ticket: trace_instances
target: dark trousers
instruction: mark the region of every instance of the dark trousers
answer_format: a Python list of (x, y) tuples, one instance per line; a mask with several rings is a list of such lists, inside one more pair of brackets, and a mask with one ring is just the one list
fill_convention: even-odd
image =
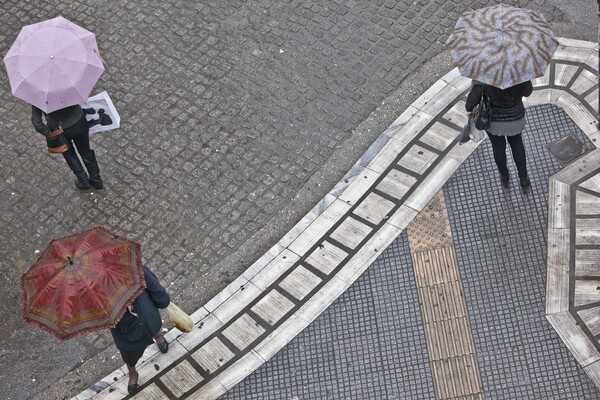
[(506, 141), (510, 145), (514, 161), (518, 171), (519, 179), (527, 178), (526, 157), (525, 149), (522, 140), (522, 135), (520, 134), (512, 136), (499, 136), (488, 133), (488, 136), (492, 145), (494, 159), (501, 175), (508, 175), (506, 148)]
[(82, 155), (89, 153), (90, 149), (89, 133), (89, 129), (85, 115), (74, 125), (64, 129), (64, 134), (68, 141), (68, 151), (63, 153), (62, 153), (65, 160), (74, 158), (77, 159), (76, 149), (79, 154)]
[(77, 155), (78, 152), (88, 171), (90, 180), (95, 181), (101, 181), (99, 168), (94, 153), (90, 148), (89, 129), (88, 123), (84, 114), (81, 119), (74, 125), (64, 129), (64, 134), (68, 142), (68, 150), (62, 154), (66, 162), (80, 182), (88, 181), (88, 177)]

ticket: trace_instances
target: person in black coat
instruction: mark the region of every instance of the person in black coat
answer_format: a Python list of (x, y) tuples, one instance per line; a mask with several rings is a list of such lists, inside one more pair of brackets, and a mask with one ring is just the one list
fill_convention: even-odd
[(474, 80), (466, 102), (466, 111), (471, 112), (481, 101), (482, 92), (489, 97), (491, 108), (491, 125), (486, 131), (492, 145), (494, 159), (499, 171), (502, 185), (507, 188), (509, 184), (509, 172), (507, 167), (506, 142), (510, 145), (513, 157), (518, 173), (522, 190), (527, 191), (531, 185), (526, 166), (526, 155), (521, 134), (525, 126), (525, 110), (522, 98), (530, 96), (533, 90), (531, 81), (521, 83), (503, 90)]
[(115, 344), (128, 368), (129, 375), (128, 392), (133, 395), (141, 388), (137, 382), (139, 375), (135, 366), (143, 354), (147, 346), (155, 342), (162, 353), (166, 353), (168, 349), (168, 343), (162, 334), (162, 322), (158, 308), (165, 309), (170, 304), (170, 296), (154, 274), (148, 268), (143, 267), (144, 276), (146, 283), (146, 288), (134, 301), (128, 308), (123, 316), (114, 328), (110, 329)]
[[(45, 136), (54, 131), (59, 127), (62, 127), (68, 146), (68, 150), (62, 154), (67, 164), (76, 177), (75, 186), (81, 190), (89, 190), (93, 187), (98, 190), (103, 189), (103, 182), (100, 175), (100, 171), (94, 151), (90, 149), (89, 132), (89, 124), (84, 114), (95, 112), (93, 109), (82, 109), (78, 104), (49, 113), (45, 113), (37, 107), (32, 106), (32, 115), (31, 120), (34, 127), (37, 132)], [(83, 168), (75, 150), (79, 153), (87, 171)]]

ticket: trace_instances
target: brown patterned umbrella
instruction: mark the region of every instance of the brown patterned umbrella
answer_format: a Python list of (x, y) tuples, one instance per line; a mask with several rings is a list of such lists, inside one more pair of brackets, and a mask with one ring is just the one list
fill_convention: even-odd
[(558, 41), (543, 16), (539, 12), (500, 4), (465, 13), (457, 21), (454, 31), (445, 44), (450, 48), (452, 58), (463, 76), (503, 89), (534, 79), (543, 75), (558, 45)]

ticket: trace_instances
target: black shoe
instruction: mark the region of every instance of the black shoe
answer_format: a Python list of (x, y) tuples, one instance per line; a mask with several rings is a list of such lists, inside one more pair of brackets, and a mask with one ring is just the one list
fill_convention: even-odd
[(529, 190), (531, 186), (531, 183), (529, 178), (527, 177), (520, 179), (520, 184), (523, 191), (523, 192), (527, 193)]
[(81, 110), (85, 113), (83, 114), (87, 114), (91, 115), (96, 113), (95, 109), (93, 108), (84, 108)]
[(509, 186), (509, 181), (510, 177), (508, 173), (506, 175), (500, 174), (500, 179), (501, 183), (504, 188), (508, 188)]
[(168, 351), (169, 345), (166, 339), (164, 339), (161, 343), (157, 342), (157, 345), (161, 353), (167, 353)]
[(94, 188), (98, 190), (102, 190), (103, 188), (103, 181), (101, 180), (95, 181), (97, 180), (89, 180), (89, 184)]
[(76, 188), (82, 191), (86, 191), (91, 189), (92, 187), (87, 179), (84, 181), (83, 182), (78, 179), (75, 179), (74, 182)]
[(93, 150), (89, 150), (89, 151), (80, 155), (83, 161), (89, 174), (89, 183), (95, 188), (99, 190), (103, 188), (103, 182), (101, 178), (100, 173), (99, 167), (95, 156), (95, 152)]
[(135, 395), (139, 390), (140, 389), (140, 385), (136, 383), (135, 384), (129, 385), (128, 385), (127, 389), (129, 394), (131, 395)]

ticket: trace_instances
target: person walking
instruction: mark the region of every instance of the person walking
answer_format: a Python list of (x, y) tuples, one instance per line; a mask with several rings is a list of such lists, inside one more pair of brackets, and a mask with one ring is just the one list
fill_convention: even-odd
[(500, 180), (503, 187), (508, 188), (510, 178), (507, 166), (506, 143), (510, 145), (514, 162), (517, 168), (521, 189), (527, 193), (531, 185), (527, 170), (525, 148), (522, 139), (522, 132), (525, 126), (525, 108), (522, 99), (531, 95), (533, 88), (531, 81), (527, 81), (507, 88), (503, 90), (474, 80), (465, 105), (467, 111), (471, 112), (479, 103), (483, 94), (489, 97), (491, 108), (491, 125), (486, 131), (492, 145), (494, 159), (500, 174)]
[(138, 392), (140, 388), (138, 381), (139, 375), (135, 367), (148, 345), (156, 342), (161, 353), (167, 353), (169, 345), (162, 332), (162, 322), (158, 308), (166, 308), (170, 302), (170, 296), (154, 274), (148, 268), (143, 267), (146, 288), (128, 307), (120, 321), (114, 327), (110, 329), (115, 345), (120, 352), (121, 356), (127, 367), (129, 375), (128, 388), (128, 393), (132, 395)]
[[(89, 136), (89, 125), (85, 115), (87, 113), (94, 113), (94, 109), (88, 109), (84, 110), (78, 105), (73, 105), (47, 114), (35, 106), (32, 106), (32, 123), (36, 131), (42, 135), (46, 136), (60, 127), (63, 129), (67, 142), (68, 150), (62, 154), (67, 164), (76, 177), (75, 182), (75, 186), (80, 190), (89, 190), (93, 187), (96, 189), (103, 189), (103, 182), (100, 175), (100, 171), (94, 151), (90, 149)], [(86, 171), (83, 167), (75, 150), (78, 152), (85, 165)]]

